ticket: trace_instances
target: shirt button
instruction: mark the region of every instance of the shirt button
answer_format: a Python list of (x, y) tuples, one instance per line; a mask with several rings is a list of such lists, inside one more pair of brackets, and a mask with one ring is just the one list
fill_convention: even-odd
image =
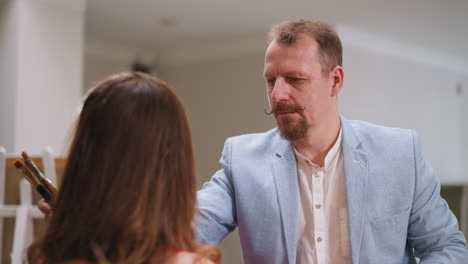
[(320, 204), (317, 204), (316, 203), (315, 208), (320, 209), (321, 207), (321, 205)]
[(322, 238), (320, 237), (318, 237), (317, 240), (317, 242), (320, 242), (318, 243), (322, 242)]

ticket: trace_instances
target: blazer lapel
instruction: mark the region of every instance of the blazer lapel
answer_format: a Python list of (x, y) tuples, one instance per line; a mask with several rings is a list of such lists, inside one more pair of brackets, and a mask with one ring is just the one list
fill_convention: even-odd
[(358, 135), (349, 122), (341, 116), (343, 139), (342, 145), (343, 149), (344, 170), (346, 185), (347, 200), (348, 222), (352, 260), (352, 263), (359, 263), (361, 243), (362, 241), (363, 227), (365, 218), (367, 190), (368, 164), (367, 155), (362, 149), (361, 143)]
[(292, 264), (295, 263), (296, 255), (297, 241), (298, 189), (298, 187), (296, 160), (290, 143), (285, 140), (281, 140), (274, 157), (272, 166), (277, 194), (281, 217), (288, 259), (288, 262)]

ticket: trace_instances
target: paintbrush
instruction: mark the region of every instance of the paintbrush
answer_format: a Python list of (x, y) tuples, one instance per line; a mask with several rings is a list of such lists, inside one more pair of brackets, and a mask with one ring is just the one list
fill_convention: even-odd
[(45, 200), (49, 203), (53, 202), (54, 197), (52, 195), (47, 189), (37, 178), (33, 176), (33, 174), (20, 159), (18, 159), (13, 162), (14, 165), (19, 171), (22, 176), (31, 183), (31, 184), (40, 194)]
[(32, 172), (35, 177), (47, 190), (51, 195), (53, 200), (56, 198), (58, 194), (58, 190), (57, 189), (48, 178), (45, 177), (32, 160), (26, 152), (22, 152), (22, 156), (25, 164), (30, 171)]

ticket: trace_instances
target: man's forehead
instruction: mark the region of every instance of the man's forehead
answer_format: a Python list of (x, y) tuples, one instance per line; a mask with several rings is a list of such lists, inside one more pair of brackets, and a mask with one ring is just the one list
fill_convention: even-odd
[(273, 40), (268, 46), (265, 53), (265, 59), (271, 57), (278, 55), (278, 54), (290, 56), (302, 56), (307, 54), (312, 55), (317, 54), (318, 48), (318, 44), (314, 39), (310, 37), (305, 37), (307, 38), (302, 38), (293, 43), (280, 43)]
[(263, 72), (264, 77), (270, 77), (275, 76), (279, 74), (283, 75), (301, 77), (309, 76), (308, 72), (313, 65), (310, 61), (306, 60), (286, 59), (278, 62), (276, 61), (265, 60)]
[(319, 60), (318, 54), (318, 50), (316, 48), (306, 45), (302, 45), (298, 46), (278, 47), (273, 47), (266, 51), (264, 59), (265, 67), (270, 64), (298, 64), (306, 63), (308, 64), (313, 62)]

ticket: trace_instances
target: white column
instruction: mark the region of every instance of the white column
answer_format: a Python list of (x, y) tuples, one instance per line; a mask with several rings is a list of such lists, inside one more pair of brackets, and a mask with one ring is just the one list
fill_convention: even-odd
[(15, 117), (15, 109), (16, 67), (16, 44), (17, 34), (16, 29), (17, 25), (12, 1), (0, 1), (0, 146), (6, 147), (7, 151), (12, 151), (14, 145)]
[(63, 153), (65, 147), (74, 112), (82, 94), (82, 82), (84, 27), (86, 0), (2, 0), (0, 4), (0, 138), (0, 145), (6, 146), (8, 152), (18, 153), (25, 150), (32, 154), (40, 154), (45, 146), (51, 146), (57, 153)]

